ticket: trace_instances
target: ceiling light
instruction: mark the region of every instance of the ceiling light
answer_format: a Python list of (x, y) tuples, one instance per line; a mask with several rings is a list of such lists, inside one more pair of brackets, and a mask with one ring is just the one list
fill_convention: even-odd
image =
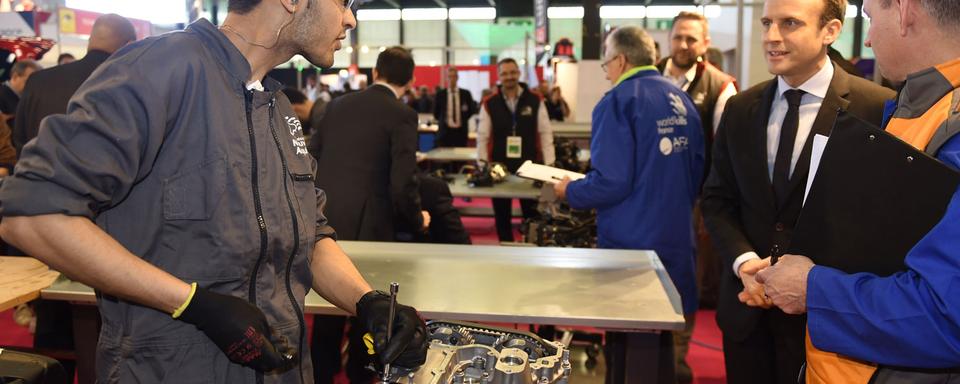
[(549, 7), (547, 11), (548, 17), (550, 19), (582, 19), (584, 15), (584, 8), (579, 6), (571, 6), (569, 7)]
[(496, 18), (496, 8), (490, 7), (471, 7), (469, 8), (450, 8), (448, 14), (449, 19), (454, 20), (492, 20)]
[(406, 8), (402, 10), (402, 20), (447, 20), (447, 9), (443, 8)]
[(601, 19), (638, 19), (643, 18), (646, 14), (645, 6), (600, 6), (600, 15)]
[(357, 11), (356, 16), (356, 20), (361, 21), (397, 21), (401, 19), (401, 11), (398, 9), (362, 9)]

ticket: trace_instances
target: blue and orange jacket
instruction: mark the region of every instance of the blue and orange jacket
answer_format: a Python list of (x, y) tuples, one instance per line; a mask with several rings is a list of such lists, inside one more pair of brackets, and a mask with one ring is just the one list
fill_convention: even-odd
[[(879, 277), (868, 273), (848, 274), (828, 267), (816, 266), (811, 270), (807, 280), (807, 300), (809, 337), (807, 357), (807, 380), (812, 383), (867, 383), (878, 365), (919, 368), (950, 369), (960, 367), (960, 306), (956, 303), (960, 295), (960, 189), (952, 199), (943, 218), (906, 256), (905, 263), (908, 269), (888, 277)], [(960, 83), (960, 58), (909, 76), (897, 99), (897, 106), (886, 127), (887, 131), (956, 169), (960, 169)]]

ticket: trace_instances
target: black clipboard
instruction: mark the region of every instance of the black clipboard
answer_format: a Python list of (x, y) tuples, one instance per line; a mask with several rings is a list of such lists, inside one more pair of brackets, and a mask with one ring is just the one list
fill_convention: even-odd
[(903, 261), (908, 252), (942, 217), (960, 181), (960, 174), (945, 164), (865, 121), (840, 111), (815, 176), (794, 230), (788, 253), (808, 256), (817, 264), (833, 267), (848, 273), (868, 272), (884, 276), (906, 269)]

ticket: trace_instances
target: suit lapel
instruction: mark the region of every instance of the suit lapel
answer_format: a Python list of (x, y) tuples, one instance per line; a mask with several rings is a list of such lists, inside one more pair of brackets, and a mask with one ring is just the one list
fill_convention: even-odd
[(788, 193), (790, 197), (799, 190), (799, 185), (805, 185), (809, 170), (813, 139), (817, 134), (829, 136), (832, 130), (839, 111), (846, 110), (850, 103), (848, 99), (849, 93), (849, 75), (841, 68), (834, 64), (834, 75), (826, 95), (816, 117), (810, 133), (805, 142), (791, 178)]
[(760, 98), (756, 100), (750, 109), (749, 113), (753, 117), (750, 135), (754, 140), (752, 146), (756, 163), (753, 168), (757, 174), (751, 177), (757, 180), (763, 180), (762, 185), (765, 192), (764, 195), (770, 207), (776, 209), (775, 197), (773, 193), (772, 184), (769, 175), (767, 151), (767, 128), (772, 105), (776, 92), (777, 82), (774, 78), (764, 90)]

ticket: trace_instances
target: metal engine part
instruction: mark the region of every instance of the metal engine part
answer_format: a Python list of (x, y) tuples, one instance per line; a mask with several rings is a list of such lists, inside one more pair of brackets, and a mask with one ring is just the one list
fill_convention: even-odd
[(563, 344), (544, 340), (535, 334), (509, 329), (491, 327), (472, 323), (449, 321), (432, 321), (427, 324), (429, 347), (425, 364), (416, 370), (407, 370), (400, 368), (392, 368), (390, 383), (409, 384), (567, 384), (571, 369), (568, 350)]

